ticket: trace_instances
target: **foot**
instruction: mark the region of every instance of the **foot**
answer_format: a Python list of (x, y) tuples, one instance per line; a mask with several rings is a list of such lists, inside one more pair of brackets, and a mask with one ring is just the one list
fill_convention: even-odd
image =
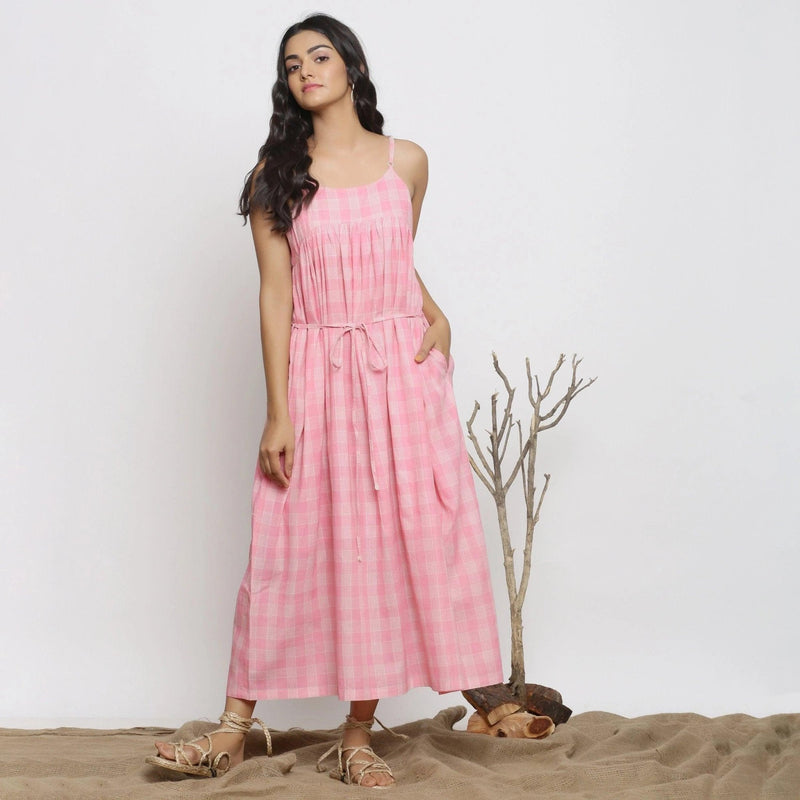
[(164, 769), (205, 777), (215, 777), (223, 774), (243, 761), (245, 736), (254, 724), (258, 724), (262, 729), (266, 740), (268, 756), (272, 754), (271, 736), (267, 728), (259, 718), (246, 718), (231, 710), (227, 710), (220, 717), (221, 726), (187, 743), (158, 741), (155, 745), (159, 755), (146, 757), (145, 762)]
[[(345, 729), (342, 738), (342, 764), (352, 753), (352, 749), (359, 746), (370, 746), (370, 734), (363, 730), (358, 728)], [(365, 787), (386, 786), (394, 784), (395, 780), (389, 773), (380, 772), (365, 774), (358, 785)], [(360, 750), (355, 754), (354, 761), (376, 761), (368, 752)], [(359, 765), (351, 764), (350, 769), (351, 780), (355, 779), (363, 764)]]
[[(213, 745), (210, 760), (214, 759), (218, 753), (227, 752), (230, 757), (230, 768), (240, 764), (244, 759), (244, 750), (245, 734), (237, 732), (222, 732), (212, 736)], [(160, 756), (168, 760), (175, 761), (175, 746), (169, 742), (156, 741), (155, 746)], [(198, 765), (202, 756), (202, 751), (191, 743), (186, 743), (183, 747), (183, 751), (191, 764)], [(202, 736), (192, 740), (205, 750), (208, 748), (208, 740)]]

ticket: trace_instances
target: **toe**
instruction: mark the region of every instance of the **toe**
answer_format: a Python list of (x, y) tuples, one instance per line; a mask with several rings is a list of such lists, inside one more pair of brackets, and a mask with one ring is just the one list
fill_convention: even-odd
[[(176, 756), (175, 747), (172, 743), (156, 742), (155, 744), (160, 756), (168, 760), (176, 761)], [(200, 752), (192, 745), (186, 744), (183, 748), (183, 753), (186, 758), (181, 757), (181, 764), (186, 763), (187, 758), (190, 763), (195, 764), (199, 763), (200, 757)]]
[(174, 747), (168, 743), (162, 742), (156, 742), (155, 746), (160, 756), (169, 760), (175, 760), (175, 754)]

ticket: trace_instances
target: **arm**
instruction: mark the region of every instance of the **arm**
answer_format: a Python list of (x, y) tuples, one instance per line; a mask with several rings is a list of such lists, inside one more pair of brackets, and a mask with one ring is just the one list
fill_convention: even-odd
[[(428, 182), (428, 162), (426, 152), (412, 141), (396, 140), (395, 169), (410, 189), (413, 215), (413, 235), (416, 235), (422, 205)], [(423, 361), (433, 346), (449, 358), (451, 334), (449, 322), (441, 309), (433, 300), (416, 269), (415, 274), (420, 286), (423, 298), (422, 310), (430, 326), (424, 336), (419, 350), (415, 357), (418, 362)]]
[[(292, 313), (292, 292), (290, 252), (285, 235), (271, 231), (272, 220), (256, 207), (249, 216), (260, 276), (259, 309), (263, 364), (266, 383), (267, 418), (259, 449), (259, 464), (265, 475), (285, 487), (289, 485), (294, 451), (294, 431), (288, 408), (289, 345)], [(284, 453), (284, 467), (280, 462), (280, 453)]]
[(418, 362), (424, 359), (433, 345), (449, 358), (450, 346), (450, 325), (444, 313), (435, 302), (429, 293), (416, 269), (415, 274), (423, 295), (423, 303), (422, 310), (430, 326), (425, 335), (417, 357)]

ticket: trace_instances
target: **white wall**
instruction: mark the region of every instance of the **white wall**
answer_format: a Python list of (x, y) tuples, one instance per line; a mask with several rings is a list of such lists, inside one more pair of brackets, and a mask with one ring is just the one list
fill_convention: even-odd
[[(501, 386), (491, 370), (492, 349), (522, 390), (526, 355), (543, 374), (561, 351), (584, 356), (583, 374), (600, 377), (542, 442), (538, 466), (553, 476), (536, 542), (525, 630), (529, 680), (557, 687), (575, 712), (600, 708), (629, 716), (671, 710), (762, 715), (800, 709), (797, 673), (798, 463), (798, 176), (799, 8), (791, 2), (620, 2), (372, 3), (331, 1), (323, 8), (351, 25), (364, 40), (389, 132), (422, 143), (431, 158), (431, 181), (418, 237), (417, 268), (452, 323), (456, 389), (462, 419)], [(251, 483), (264, 409), (257, 320), (257, 273), (250, 236), (234, 213), (241, 182), (266, 134), (277, 44), (285, 26), (317, 8), (255, 2), (39, 2), (4, 2), (0, 27), (2, 260), (0, 339), (2, 349), (0, 629), (0, 724), (175, 724), (221, 711), (235, 595), (247, 558)], [(346, 706), (326, 698), (265, 703), (259, 714), (276, 727), (337, 725)], [(390, 722), (413, 720), (464, 699), (420, 689), (384, 702), (378, 715)], [(507, 665), (507, 603), (492, 501), (480, 486)]]

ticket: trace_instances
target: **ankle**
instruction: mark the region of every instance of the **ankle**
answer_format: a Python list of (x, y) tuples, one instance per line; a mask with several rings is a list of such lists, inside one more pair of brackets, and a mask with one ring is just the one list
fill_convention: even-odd
[(372, 733), (371, 729), (374, 723), (374, 717), (364, 719), (360, 719), (353, 715), (349, 714), (346, 717), (346, 721), (344, 725), (345, 730), (359, 729), (369, 734)]

